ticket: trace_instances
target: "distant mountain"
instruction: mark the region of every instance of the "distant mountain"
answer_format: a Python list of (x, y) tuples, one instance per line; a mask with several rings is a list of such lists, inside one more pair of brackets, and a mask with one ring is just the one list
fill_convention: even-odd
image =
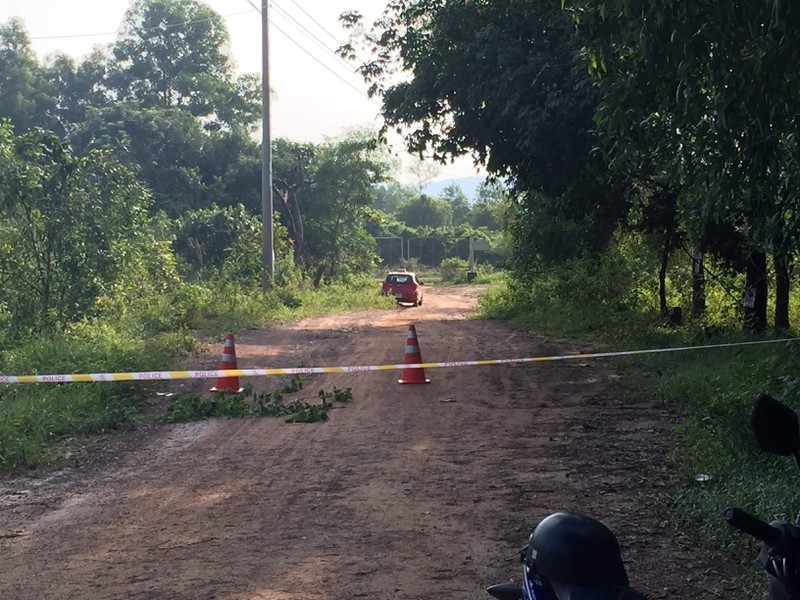
[(475, 201), (476, 192), (478, 185), (486, 179), (482, 176), (466, 177), (442, 180), (432, 182), (425, 186), (422, 191), (426, 195), (434, 197), (438, 197), (445, 188), (454, 183), (460, 186), (464, 193), (471, 202)]

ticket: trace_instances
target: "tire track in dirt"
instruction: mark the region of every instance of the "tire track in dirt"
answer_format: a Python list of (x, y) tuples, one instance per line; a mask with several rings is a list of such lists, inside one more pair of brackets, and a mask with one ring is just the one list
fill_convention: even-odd
[[(588, 366), (568, 362), (430, 370), (430, 385), (399, 386), (396, 372), (322, 375), (309, 382), (301, 397), (315, 398), (318, 388), (352, 387), (354, 402), (332, 411), (328, 423), (290, 425), (276, 419), (225, 420), (157, 428), (127, 452), (111, 458), (104, 467), (68, 470), (45, 481), (15, 480), (0, 485), (0, 530), (21, 529), (29, 535), (0, 540), (0, 597), (24, 600), (74, 599), (297, 600), (307, 598), (481, 598), (486, 585), (518, 575), (515, 553), (536, 521), (557, 509), (577, 509), (605, 520), (637, 554), (628, 557), (632, 577), (659, 598), (671, 594), (700, 598), (709, 583), (675, 578), (673, 573), (686, 571), (686, 559), (666, 528), (659, 529), (639, 512), (639, 491), (656, 486), (662, 477), (664, 439), (672, 421), (666, 411), (647, 402), (623, 402), (610, 396), (613, 373), (595, 362)], [(429, 289), (424, 307), (320, 317), (239, 334), (236, 346), (239, 367), (402, 363), (407, 323), (416, 323), (424, 361), (438, 361), (544, 355), (565, 350), (500, 323), (467, 319), (476, 297), (469, 288)], [(257, 390), (276, 386), (275, 378), (250, 379)], [(218, 356), (212, 353), (197, 358), (197, 368), (211, 367)], [(31, 489), (21, 500), (1, 500), (25, 485)]]

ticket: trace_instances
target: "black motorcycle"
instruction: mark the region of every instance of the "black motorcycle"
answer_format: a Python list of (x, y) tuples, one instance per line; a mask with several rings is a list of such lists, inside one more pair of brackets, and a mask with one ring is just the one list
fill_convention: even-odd
[[(538, 524), (520, 554), (522, 565), (522, 585), (500, 584), (488, 588), (488, 593), (500, 600), (646, 600), (646, 596), (631, 588), (621, 557), (619, 544), (612, 532), (603, 524), (593, 519), (573, 513), (557, 513), (547, 517)], [(770, 576), (770, 600), (800, 600), (800, 516), (797, 525), (782, 521), (765, 522), (737, 508), (729, 508), (724, 515), (728, 523), (760, 540), (762, 544), (759, 559)], [(751, 424), (757, 443), (763, 451), (773, 454), (793, 456), (800, 467), (800, 422), (796, 413), (770, 396), (762, 394), (756, 399), (751, 418)]]
[[(771, 600), (800, 600), (800, 526), (783, 521), (775, 521), (767, 523), (737, 508), (728, 508), (724, 514), (725, 520), (732, 526), (751, 535), (762, 542), (759, 559), (770, 577), (769, 596)], [(758, 445), (763, 451), (772, 454), (794, 457), (800, 467), (800, 423), (795, 412), (770, 396), (763, 394), (756, 399), (751, 418), (752, 429)]]

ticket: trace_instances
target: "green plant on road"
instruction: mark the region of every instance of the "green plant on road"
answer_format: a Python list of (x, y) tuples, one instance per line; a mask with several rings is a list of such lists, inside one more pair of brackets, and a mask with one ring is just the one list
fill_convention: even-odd
[[(332, 405), (331, 401), (346, 403), (352, 400), (351, 388), (342, 389), (335, 387), (330, 391), (320, 390), (318, 395), (322, 402), (316, 405), (302, 399), (296, 399), (290, 402), (284, 402), (282, 392), (254, 392), (249, 385), (240, 393), (220, 393), (210, 397), (206, 397), (193, 393), (181, 394), (174, 397), (162, 419), (166, 422), (178, 422), (202, 420), (215, 417), (239, 418), (250, 417), (282, 417), (289, 423), (307, 423), (327, 420), (327, 413)], [(299, 387), (287, 386), (283, 390), (297, 391), (302, 388), (302, 381), (298, 375), (291, 381), (295, 384), (299, 383)]]

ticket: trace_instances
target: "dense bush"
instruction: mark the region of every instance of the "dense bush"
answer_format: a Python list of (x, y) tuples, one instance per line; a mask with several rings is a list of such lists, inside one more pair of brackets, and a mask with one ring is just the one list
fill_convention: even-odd
[(69, 323), (93, 314), (96, 300), (135, 271), (151, 264), (149, 258), (160, 254), (150, 230), (147, 209), (150, 200), (147, 191), (138, 184), (131, 169), (106, 153), (93, 152), (83, 157), (74, 155), (70, 147), (53, 134), (38, 129), (17, 137), (8, 123), (0, 125), (0, 203), (3, 209), (0, 219), (0, 281), (3, 289), (2, 304), (11, 317), (6, 335), (18, 339), (40, 331), (62, 329)]
[[(441, 275), (441, 280), (446, 283), (463, 284), (470, 282), (468, 274), (470, 270), (468, 261), (456, 258), (449, 258), (443, 260), (439, 268)], [(474, 268), (475, 277), (471, 282), (477, 284), (490, 282), (497, 278), (495, 276), (498, 272), (492, 265), (475, 263)]]

